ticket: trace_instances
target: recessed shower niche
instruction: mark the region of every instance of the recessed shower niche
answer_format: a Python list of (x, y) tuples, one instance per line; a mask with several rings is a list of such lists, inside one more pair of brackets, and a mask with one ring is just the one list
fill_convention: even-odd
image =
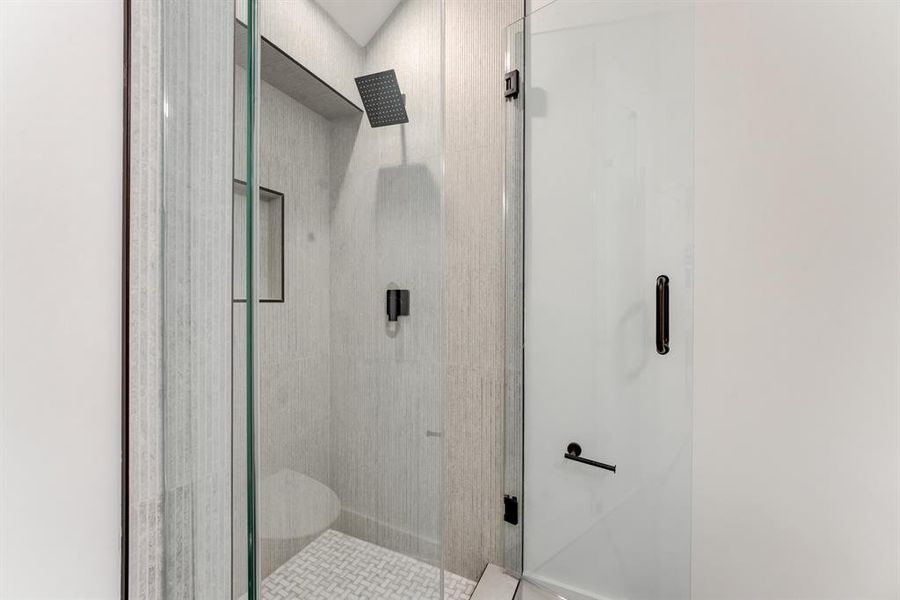
[[(284, 302), (284, 194), (261, 186), (259, 192), (259, 211), (257, 216), (259, 241), (258, 250), (258, 276), (257, 283), (260, 302)], [(247, 210), (246, 203), (247, 199), (246, 182), (235, 180), (233, 186), (233, 248), (242, 248), (246, 246)], [(247, 274), (245, 253), (233, 253), (234, 298), (235, 302), (247, 302), (246, 285)]]

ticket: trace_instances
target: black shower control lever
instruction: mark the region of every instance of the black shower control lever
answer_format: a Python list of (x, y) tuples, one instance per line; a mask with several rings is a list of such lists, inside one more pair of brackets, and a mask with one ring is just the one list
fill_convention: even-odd
[(386, 310), (389, 322), (396, 322), (399, 316), (409, 316), (410, 292), (404, 289), (388, 289), (386, 297)]
[(610, 471), (614, 473), (616, 472), (616, 465), (611, 465), (604, 463), (581, 457), (582, 447), (576, 442), (572, 442), (568, 444), (564, 458)]

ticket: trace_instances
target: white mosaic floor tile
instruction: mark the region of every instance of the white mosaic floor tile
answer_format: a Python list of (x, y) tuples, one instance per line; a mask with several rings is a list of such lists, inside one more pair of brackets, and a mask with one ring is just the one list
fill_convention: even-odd
[[(440, 569), (407, 556), (333, 530), (327, 530), (263, 581), (261, 595), (263, 600), (439, 600)], [(447, 571), (444, 578), (445, 600), (469, 600), (476, 583)]]

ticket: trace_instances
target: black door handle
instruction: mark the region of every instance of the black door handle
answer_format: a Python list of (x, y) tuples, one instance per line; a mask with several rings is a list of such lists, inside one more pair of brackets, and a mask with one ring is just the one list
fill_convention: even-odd
[(665, 275), (661, 275), (657, 278), (656, 285), (656, 346), (657, 352), (661, 355), (666, 355), (669, 351), (669, 278)]

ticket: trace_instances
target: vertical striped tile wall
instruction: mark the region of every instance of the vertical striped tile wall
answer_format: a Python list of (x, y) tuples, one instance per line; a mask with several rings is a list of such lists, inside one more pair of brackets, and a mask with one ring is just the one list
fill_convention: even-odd
[(158, 1), (132, 2), (131, 42), (131, 122), (130, 259), (129, 320), (130, 324), (129, 355), (130, 440), (129, 559), (129, 597), (144, 600), (162, 600), (163, 511), (162, 447), (161, 272), (161, 158), (162, 96), (161, 73), (161, 5)]
[(135, 598), (225, 598), (230, 588), (230, 432), (231, 428), (230, 369), (230, 269), (231, 137), (233, 6), (213, 0), (179, 4), (148, 1), (133, 2), (132, 43), (132, 106), (131, 323), (131, 402), (132, 420), (130, 595)]
[[(441, 133), (441, 3), (435, 0), (407, 0), (399, 5), (366, 47), (364, 67), (346, 78), (393, 68), (407, 100), (408, 124), (372, 129), (367, 120), (340, 124), (333, 143), (335, 195), (332, 215), (331, 294), (332, 487), (341, 499), (343, 508), (338, 530), (434, 563), (438, 561), (441, 529), (441, 442), (444, 364)], [(410, 316), (390, 325), (385, 316), (385, 290), (392, 286), (411, 290)]]
[(166, 597), (226, 598), (230, 592), (231, 532), (230, 464), (231, 460), (231, 258), (233, 38), (233, 6), (216, 0), (196, 0), (189, 3), (163, 3), (163, 86), (165, 94), (163, 136), (163, 308), (164, 512), (165, 518), (164, 545)]
[(488, 2), (446, 0), (446, 185), (445, 216), (448, 349), (446, 440), (447, 456), (444, 556), (446, 569), (476, 579), (487, 562), (503, 563), (505, 530), (510, 527), (503, 522), (505, 412), (504, 407), (504, 311), (505, 297), (503, 199), (503, 115), (502, 78), (505, 27), (524, 15), (522, 0), (492, 0)]

